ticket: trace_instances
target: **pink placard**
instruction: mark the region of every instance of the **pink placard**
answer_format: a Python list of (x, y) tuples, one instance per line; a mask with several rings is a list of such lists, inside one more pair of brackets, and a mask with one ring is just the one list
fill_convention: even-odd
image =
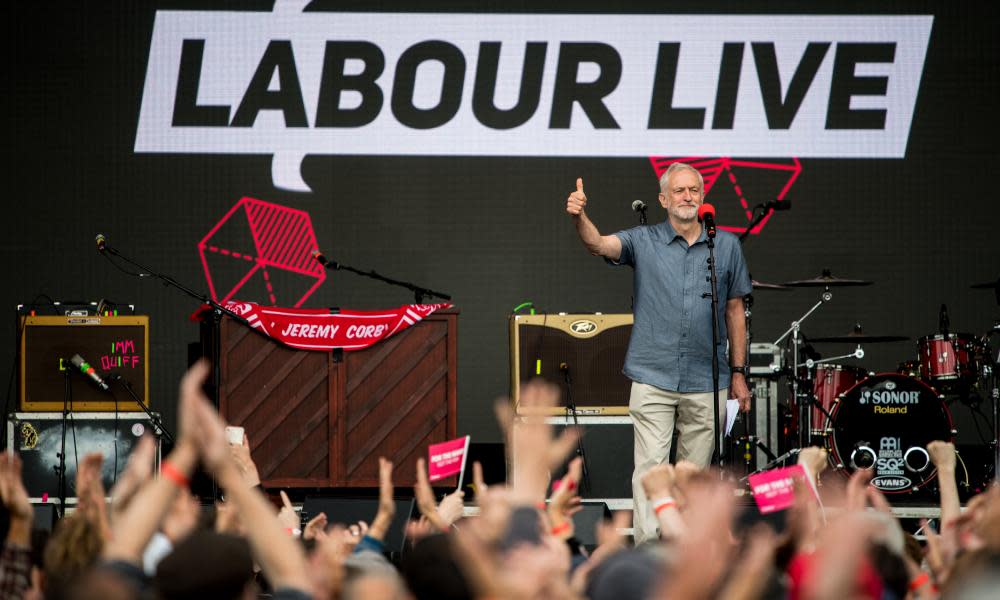
[(812, 489), (811, 481), (803, 465), (793, 465), (793, 466), (771, 470), (749, 476), (749, 481), (754, 498), (762, 515), (784, 510), (793, 505), (795, 498), (795, 486), (796, 480), (804, 480), (810, 489)]
[(431, 482), (437, 481), (453, 475), (461, 473), (469, 441), (469, 435), (463, 437), (429, 446), (428, 476)]

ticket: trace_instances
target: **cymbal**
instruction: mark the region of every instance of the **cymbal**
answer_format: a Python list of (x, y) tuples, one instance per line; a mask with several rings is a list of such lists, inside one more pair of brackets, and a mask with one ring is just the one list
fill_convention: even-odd
[(809, 342), (849, 343), (870, 343), (897, 342), (910, 340), (908, 336), (890, 335), (877, 335), (864, 333), (860, 323), (856, 323), (851, 333), (839, 336), (809, 337)]
[(860, 333), (852, 333), (847, 335), (838, 336), (810, 337), (808, 341), (819, 343), (872, 343), (895, 342), (907, 341), (911, 339), (909, 336), (889, 335), (879, 335)]
[(973, 289), (994, 289), (1000, 287), (1000, 277), (996, 281), (979, 283), (969, 286)]
[(822, 273), (819, 277), (808, 279), (785, 282), (783, 285), (790, 287), (831, 287), (854, 286), (860, 286), (873, 285), (873, 281), (866, 280), (842, 278), (833, 276), (829, 269), (823, 269)]
[(752, 285), (753, 289), (758, 290), (790, 290), (791, 288), (785, 285), (762, 282), (757, 280), (752, 280)]

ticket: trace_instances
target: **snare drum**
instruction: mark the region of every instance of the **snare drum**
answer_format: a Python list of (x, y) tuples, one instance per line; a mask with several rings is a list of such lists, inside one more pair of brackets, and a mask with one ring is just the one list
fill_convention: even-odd
[(858, 469), (873, 468), (875, 472), (871, 484), (886, 493), (902, 494), (921, 488), (933, 480), (936, 470), (926, 450), (927, 444), (934, 440), (953, 441), (954, 433), (951, 416), (943, 397), (922, 381), (898, 374), (877, 374), (858, 383), (839, 398), (832, 412), (832, 425), (828, 443), (833, 464), (846, 476)]
[[(812, 407), (811, 426), (813, 435), (822, 435), (826, 433), (828, 424), (826, 415), (819, 407), (829, 413), (838, 397), (860, 381), (867, 377), (868, 371), (864, 368), (846, 365), (830, 364), (821, 363), (814, 366), (815, 372), (812, 378), (813, 384), (813, 390), (817, 403)], [(808, 377), (807, 369), (800, 369), (800, 377), (804, 378)]]
[(957, 380), (972, 382), (977, 378), (980, 358), (983, 346), (981, 341), (971, 334), (963, 333), (954, 333), (946, 336), (941, 334), (922, 337), (918, 342), (918, 350), (921, 377), (928, 382), (953, 382)]

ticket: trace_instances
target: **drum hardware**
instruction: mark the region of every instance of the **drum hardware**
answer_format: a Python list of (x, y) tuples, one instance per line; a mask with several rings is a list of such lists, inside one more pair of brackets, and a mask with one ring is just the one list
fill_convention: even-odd
[(775, 458), (751, 473), (749, 473), (740, 479), (740, 483), (744, 483), (748, 482), (750, 476), (764, 472), (784, 463), (790, 459), (797, 456), (801, 452), (801, 448), (793, 448)]
[[(801, 324), (823, 304), (830, 301), (833, 296), (828, 287), (824, 287), (819, 300), (798, 319), (792, 322), (790, 328), (783, 333), (773, 344), (779, 345), (790, 335), (793, 361), (792, 368), (792, 398), (799, 399), (799, 381), (796, 375), (801, 365), (799, 361), (799, 352), (802, 341), (801, 334)], [(799, 403), (798, 437), (799, 449), (810, 445), (809, 435), (811, 431), (811, 413), (805, 403)], [(832, 277), (827, 269), (822, 274), (827, 277)]]
[[(817, 365), (832, 363), (832, 362), (848, 358), (855, 358), (860, 359), (864, 357), (865, 353), (861, 345), (858, 345), (855, 351), (848, 354), (832, 357), (826, 359), (814, 360), (810, 358), (805, 361), (805, 365), (807, 368), (811, 368)], [(813, 341), (820, 341), (814, 338)]]

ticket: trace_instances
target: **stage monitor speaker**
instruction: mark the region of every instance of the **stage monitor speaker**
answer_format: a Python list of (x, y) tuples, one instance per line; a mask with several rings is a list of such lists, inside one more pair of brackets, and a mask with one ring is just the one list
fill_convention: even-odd
[(513, 315), (510, 320), (511, 397), (519, 413), (523, 414), (519, 396), (520, 385), (538, 377), (557, 385), (562, 389), (561, 406), (548, 412), (552, 414), (567, 414), (573, 405), (578, 415), (627, 415), (631, 382), (622, 372), (633, 321), (632, 314), (559, 314)]
[[(108, 375), (118, 375), (129, 384), (143, 403), (149, 407), (148, 387), (149, 373), (149, 316), (118, 316), (86, 315), (82, 316), (29, 316), (20, 318), (19, 326), (23, 327), (19, 350), (19, 388), (20, 410), (27, 412), (62, 411), (65, 399), (71, 401), (70, 410), (75, 411), (108, 411), (129, 412), (142, 410), (125, 390), (108, 379)], [(105, 392), (69, 363), (73, 355), (80, 355), (112, 388)], [(70, 386), (70, 393), (67, 399), (65, 386), (67, 376)]]
[[(633, 471), (633, 459), (634, 433), (630, 418), (626, 417), (589, 417), (580, 419), (580, 426), (584, 432), (581, 441), (585, 455), (589, 482), (581, 481), (578, 493), (585, 501), (589, 499), (632, 499), (631, 479)], [(553, 472), (552, 479), (559, 479), (565, 475), (566, 464)], [(565, 426), (558, 423), (553, 429), (558, 434)], [(557, 417), (562, 422), (568, 421), (572, 424), (573, 418)], [(594, 423), (595, 420), (615, 420), (610, 423)]]
[[(302, 509), (302, 518), (303, 524), (321, 512), (327, 515), (328, 523), (350, 525), (362, 520), (370, 524), (378, 511), (378, 498), (354, 498), (307, 496), (304, 501)], [(405, 527), (412, 515), (415, 504), (413, 499), (397, 499), (395, 515), (385, 536), (384, 545), (387, 552), (398, 553), (403, 551), (405, 543)]]
[[(132, 451), (144, 433), (153, 431), (149, 415), (142, 413), (69, 413), (66, 422), (66, 488), (67, 502), (72, 505), (76, 500), (75, 482), (78, 462), (87, 454), (97, 452), (103, 454), (102, 480), (106, 491), (110, 491), (125, 467)], [(59, 494), (57, 470), (62, 442), (63, 424), (62, 413), (14, 413), (7, 421), (7, 444), (21, 456), (23, 463), (23, 478), (26, 490), (33, 501), (38, 502), (47, 497), (49, 502), (56, 502)], [(161, 449), (158, 439), (154, 457), (154, 467), (158, 472)]]
[(463, 476), (464, 498), (466, 503), (474, 500), (476, 492), (474, 488), (474, 463), (478, 462), (482, 465), (484, 482), (487, 486), (495, 484), (504, 484), (506, 480), (506, 457), (504, 443), (471, 442), (469, 446), (469, 453), (466, 461)]
[(599, 544), (596, 535), (596, 527), (598, 523), (611, 518), (611, 512), (607, 504), (603, 502), (583, 502), (581, 505), (581, 510), (572, 517), (574, 526), (574, 536), (586, 549), (593, 550)]

